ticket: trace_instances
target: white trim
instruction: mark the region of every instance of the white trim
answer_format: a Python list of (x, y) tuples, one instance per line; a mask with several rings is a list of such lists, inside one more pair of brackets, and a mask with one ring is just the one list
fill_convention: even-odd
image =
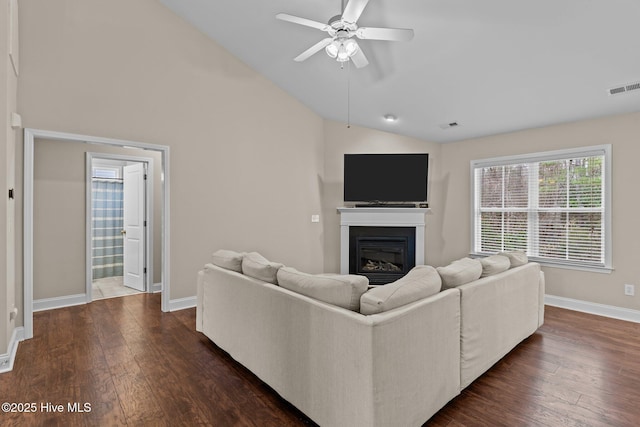
[[(543, 258), (528, 256), (528, 261), (539, 263), (542, 267), (564, 269), (580, 271), (585, 271), (603, 274), (611, 274), (615, 269), (611, 267), (583, 265), (578, 263), (573, 264), (569, 263), (556, 262)], [(473, 258), (483, 258), (496, 254), (494, 253), (470, 252), (469, 256)]]
[(156, 283), (152, 284), (150, 292), (153, 293), (163, 292), (162, 291), (162, 283), (160, 282), (161, 283)]
[(35, 139), (75, 141), (121, 147), (131, 147), (161, 152), (162, 158), (161, 178), (163, 179), (163, 193), (162, 238), (162, 284), (163, 282), (161, 305), (164, 312), (170, 311), (170, 265), (170, 214), (169, 147), (167, 146), (99, 137), (25, 128), (24, 133), (24, 177), (23, 186), (24, 190), (23, 237), (24, 321), (24, 335), (25, 339), (33, 338), (33, 192), (34, 170), (34, 149)]
[(18, 347), (19, 342), (24, 340), (24, 327), (17, 327), (13, 330), (11, 338), (8, 344), (7, 354), (0, 354), (0, 374), (11, 371), (13, 367)]
[(640, 311), (636, 310), (607, 305), (551, 295), (545, 295), (545, 304), (551, 306), (587, 313), (631, 322), (640, 323)]
[(150, 157), (144, 157), (94, 152), (86, 152), (86, 175), (85, 179), (86, 197), (86, 211), (85, 215), (86, 231), (85, 256), (86, 260), (86, 298), (87, 302), (93, 301), (92, 292), (93, 271), (92, 234), (92, 226), (93, 214), (92, 210), (93, 200), (92, 182), (93, 166), (96, 160), (118, 160), (124, 162), (133, 162), (146, 164), (147, 170), (153, 171), (152, 179), (145, 179), (145, 218), (147, 225), (145, 232), (145, 264), (148, 272), (144, 280), (144, 286), (145, 292), (152, 293), (152, 277), (154, 269), (153, 262), (154, 256), (154, 241), (153, 237), (154, 231), (154, 199), (153, 201), (155, 173), (157, 172), (154, 167), (154, 159)]
[(424, 251), (425, 241), (425, 215), (431, 213), (431, 208), (400, 208), (368, 207), (362, 208), (338, 207), (337, 209), (341, 216), (340, 221), (341, 230), (340, 259), (340, 270), (341, 274), (349, 274), (349, 230), (351, 226), (386, 227), (415, 227), (415, 265), (423, 265), (425, 262), (425, 255)]
[(598, 156), (603, 155), (608, 157), (611, 153), (611, 144), (597, 145), (542, 152), (530, 153), (518, 155), (512, 155), (476, 160), (471, 160), (471, 165), (477, 168), (492, 166), (500, 166), (509, 165), (518, 162), (527, 163), (552, 160), (564, 159), (568, 156), (573, 157), (583, 157)]
[(191, 296), (193, 297), (188, 297), (176, 299), (170, 301), (170, 311), (174, 311), (196, 307), (197, 303), (197, 296)]
[(86, 304), (87, 298), (85, 294), (73, 294), (75, 295), (70, 295), (58, 297), (46, 298), (33, 301), (33, 311), (35, 312), (54, 309)]

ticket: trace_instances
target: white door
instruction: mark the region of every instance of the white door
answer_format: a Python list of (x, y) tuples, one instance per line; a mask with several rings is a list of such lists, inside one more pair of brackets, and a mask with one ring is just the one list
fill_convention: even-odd
[(124, 227), (122, 231), (124, 239), (124, 285), (145, 292), (145, 169), (145, 165), (141, 163), (123, 167), (123, 193)]

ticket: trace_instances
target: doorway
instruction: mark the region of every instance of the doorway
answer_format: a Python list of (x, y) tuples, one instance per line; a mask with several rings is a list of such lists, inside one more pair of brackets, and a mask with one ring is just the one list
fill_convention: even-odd
[(153, 158), (138, 157), (91, 152), (87, 154), (86, 180), (87, 192), (86, 205), (88, 230), (87, 235), (87, 301), (136, 294), (143, 292), (153, 292), (153, 250), (154, 246), (153, 219), (153, 189), (154, 175)]
[[(24, 131), (24, 187), (23, 234), (24, 312), (24, 339), (33, 339), (34, 263), (34, 148), (36, 139), (49, 142), (64, 141), (74, 141), (111, 147), (134, 148), (158, 153), (160, 166), (159, 171), (161, 208), (156, 218), (160, 219), (160, 237), (156, 240), (160, 242), (161, 250), (158, 258), (161, 299), (161, 310), (165, 312), (171, 312), (169, 263), (170, 259), (170, 197), (169, 193), (170, 183), (170, 170), (169, 147), (165, 146), (131, 141), (27, 128)], [(79, 299), (77, 303), (83, 303)]]

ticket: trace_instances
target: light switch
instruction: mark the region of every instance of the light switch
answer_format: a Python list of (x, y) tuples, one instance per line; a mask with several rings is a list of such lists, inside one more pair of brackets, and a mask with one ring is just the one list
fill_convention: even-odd
[(316, 214), (315, 214), (311, 216), (311, 222), (314, 223), (319, 223), (320, 219), (320, 216)]

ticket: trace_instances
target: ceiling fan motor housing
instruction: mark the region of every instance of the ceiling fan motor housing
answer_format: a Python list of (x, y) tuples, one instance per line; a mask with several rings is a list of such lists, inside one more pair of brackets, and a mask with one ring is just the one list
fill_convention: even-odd
[(350, 37), (357, 29), (359, 27), (354, 23), (350, 23), (343, 20), (341, 15), (336, 15), (330, 19), (328, 23), (330, 27), (337, 32), (342, 30), (348, 32)]

